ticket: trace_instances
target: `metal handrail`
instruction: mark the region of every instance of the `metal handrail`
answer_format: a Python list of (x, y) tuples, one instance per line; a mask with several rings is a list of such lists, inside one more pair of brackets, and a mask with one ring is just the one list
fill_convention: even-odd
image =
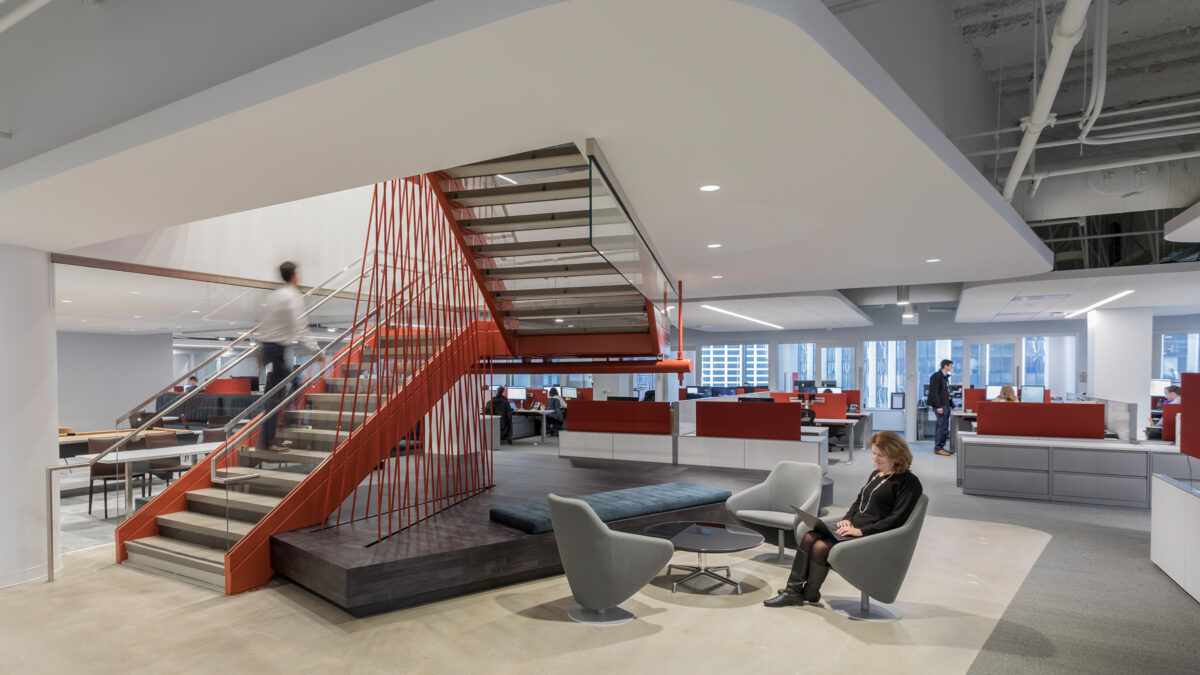
[[(116, 419), (115, 426), (131, 418), (160, 396), (198, 372), (206, 366), (244, 341), (248, 339), (262, 326), (261, 322), (232, 342), (223, 349), (218, 351), (150, 397), (126, 413)], [(315, 285), (301, 296), (305, 298), (322, 288), (363, 260), (363, 255), (349, 263), (319, 284)], [(322, 302), (342, 291), (340, 289), (328, 295)], [(207, 382), (197, 388), (202, 390), (207, 386)]]

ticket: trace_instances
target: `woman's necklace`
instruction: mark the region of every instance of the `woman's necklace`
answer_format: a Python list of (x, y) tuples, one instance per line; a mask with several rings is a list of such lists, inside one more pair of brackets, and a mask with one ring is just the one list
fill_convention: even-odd
[(869, 506), (871, 500), (874, 494), (893, 474), (886, 474), (871, 491), (867, 498), (866, 504), (860, 509), (860, 513), (865, 513)]

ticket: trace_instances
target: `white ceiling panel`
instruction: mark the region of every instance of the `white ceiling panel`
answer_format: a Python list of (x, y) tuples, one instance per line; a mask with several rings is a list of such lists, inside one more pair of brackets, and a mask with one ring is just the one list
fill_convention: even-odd
[(684, 328), (696, 328), (714, 332), (773, 330), (767, 326), (746, 319), (728, 315), (705, 307), (705, 305), (780, 326), (787, 330), (859, 327), (872, 325), (872, 321), (857, 307), (838, 292), (822, 292), (776, 297), (730, 298), (709, 298), (684, 302)]
[(1135, 292), (1104, 306), (1110, 308), (1153, 307), (1156, 315), (1192, 314), (1200, 304), (1200, 263), (1177, 263), (1171, 264), (1052, 273), (1035, 277), (1002, 282), (966, 284), (960, 299), (955, 321), (966, 323), (1042, 320), (1056, 319), (1127, 290)]

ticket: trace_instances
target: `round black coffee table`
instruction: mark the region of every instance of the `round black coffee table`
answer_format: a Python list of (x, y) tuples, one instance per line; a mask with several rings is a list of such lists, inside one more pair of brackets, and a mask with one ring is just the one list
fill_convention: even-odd
[[(688, 572), (688, 576), (673, 583), (673, 593), (679, 585), (698, 577), (705, 576), (733, 586), (741, 594), (740, 584), (731, 579), (728, 566), (706, 566), (706, 554), (738, 552), (759, 546), (765, 541), (763, 535), (748, 529), (722, 523), (690, 522), (666, 522), (647, 527), (644, 531), (645, 535), (668, 539), (676, 550), (696, 552), (699, 558), (697, 566), (669, 564), (668, 574), (675, 568)], [(715, 573), (720, 570), (726, 572), (724, 577)]]

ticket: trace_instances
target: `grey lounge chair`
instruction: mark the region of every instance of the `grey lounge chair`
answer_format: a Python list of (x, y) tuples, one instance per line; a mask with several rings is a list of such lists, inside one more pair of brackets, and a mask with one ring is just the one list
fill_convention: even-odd
[(870, 598), (890, 604), (896, 599), (910, 565), (926, 513), (928, 497), (922, 494), (906, 522), (896, 529), (850, 541), (841, 542), (830, 549), (829, 566), (862, 593), (859, 601), (848, 599), (831, 599), (828, 605), (852, 619), (877, 621), (899, 619), (900, 615), (877, 605), (871, 605)]
[(609, 530), (586, 502), (550, 494), (548, 498), (550, 515), (557, 545), (568, 582), (577, 605), (567, 612), (573, 620), (594, 625), (618, 625), (634, 619), (633, 611), (619, 605), (661, 572), (674, 553), (673, 545), (668, 540)]
[(790, 507), (794, 505), (817, 516), (822, 489), (822, 471), (818, 464), (786, 461), (776, 464), (764, 482), (733, 495), (726, 502), (727, 511), (742, 525), (759, 532), (766, 537), (777, 536), (778, 554), (760, 554), (755, 560), (780, 565), (790, 565), (793, 557), (787, 554), (785, 548), (789, 544), (793, 549), (803, 532), (797, 532), (795, 541), (787, 542), (787, 535), (796, 532), (797, 526), (803, 528)]

